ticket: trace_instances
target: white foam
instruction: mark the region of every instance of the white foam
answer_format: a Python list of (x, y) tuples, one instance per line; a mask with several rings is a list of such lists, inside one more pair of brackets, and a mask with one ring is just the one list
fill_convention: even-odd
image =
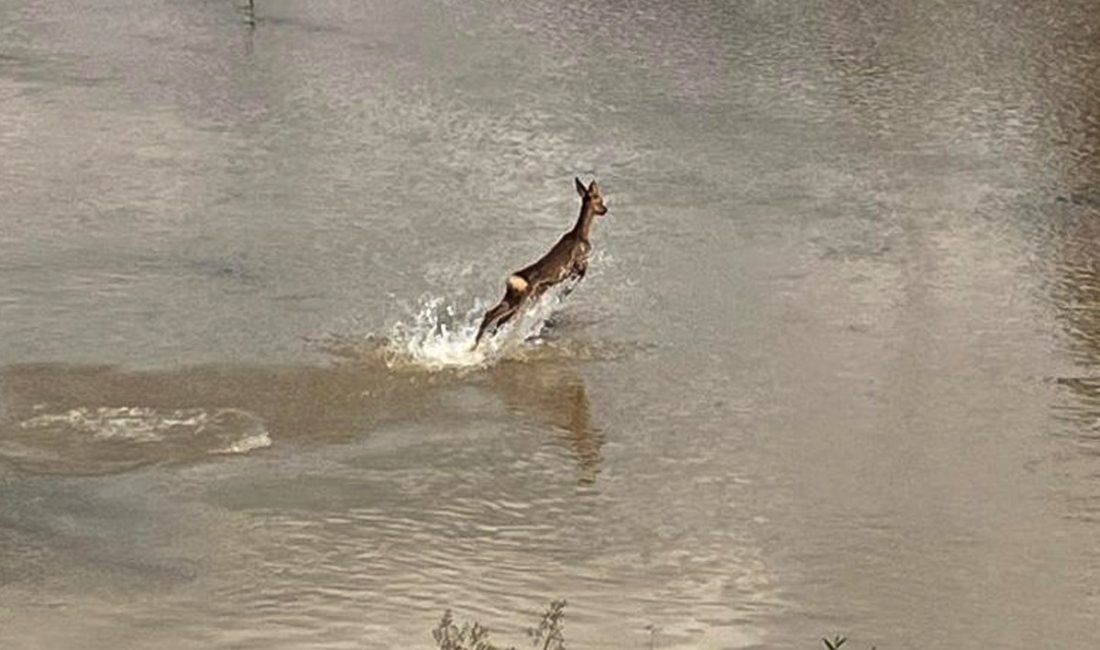
[(126, 406), (122, 407), (78, 407), (59, 413), (43, 413), (21, 422), (20, 426), (25, 430), (71, 432), (90, 437), (90, 440), (114, 441), (147, 445), (195, 440), (201, 445), (208, 445), (209, 453), (226, 454), (242, 453), (271, 446), (272, 442), (261, 418), (250, 412), (233, 408), (219, 409), (211, 413), (203, 408), (162, 409), (146, 407)]
[(111, 439), (142, 443), (158, 442), (174, 431), (202, 429), (210, 416), (202, 409), (181, 409), (161, 410), (144, 407), (100, 407), (96, 408), (80, 407), (62, 413), (38, 415), (22, 422), (20, 426), (25, 429), (46, 429), (61, 425), (73, 430), (92, 435), (96, 439)]
[(206, 424), (195, 433), (200, 434), (211, 433), (215, 439), (222, 440), (232, 437), (237, 437), (227, 444), (213, 449), (210, 453), (219, 454), (242, 454), (247, 452), (272, 446), (272, 441), (262, 419), (254, 413), (240, 409), (227, 408), (216, 411)]
[(272, 446), (272, 441), (266, 430), (256, 434), (246, 436), (236, 441), (225, 447), (214, 450), (213, 453), (222, 454), (241, 454), (258, 449), (266, 448)]

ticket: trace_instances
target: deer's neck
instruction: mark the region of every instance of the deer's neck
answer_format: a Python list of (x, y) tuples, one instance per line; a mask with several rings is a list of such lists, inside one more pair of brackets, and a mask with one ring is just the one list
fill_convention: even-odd
[(580, 213), (573, 231), (583, 241), (588, 242), (592, 225), (595, 218), (595, 214), (589, 199), (585, 198), (582, 202)]

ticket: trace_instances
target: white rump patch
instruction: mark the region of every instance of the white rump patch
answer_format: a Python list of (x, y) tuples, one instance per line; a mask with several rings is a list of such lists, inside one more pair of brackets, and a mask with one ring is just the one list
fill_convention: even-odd
[(521, 293), (526, 291), (529, 285), (529, 283), (521, 277), (517, 275), (513, 275), (508, 278), (508, 283), (511, 288)]

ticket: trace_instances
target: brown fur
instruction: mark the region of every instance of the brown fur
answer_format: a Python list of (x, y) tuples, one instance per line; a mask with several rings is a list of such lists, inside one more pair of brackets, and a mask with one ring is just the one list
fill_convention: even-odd
[(562, 236), (549, 252), (532, 264), (514, 273), (508, 278), (504, 296), (500, 302), (486, 312), (475, 339), (474, 348), (478, 346), (484, 335), (495, 331), (513, 318), (529, 300), (536, 300), (549, 288), (568, 279), (578, 281), (584, 277), (588, 263), (588, 256), (592, 248), (589, 238), (594, 218), (607, 213), (601, 191), (594, 180), (587, 188), (576, 178), (575, 184), (582, 201), (579, 216), (573, 228)]

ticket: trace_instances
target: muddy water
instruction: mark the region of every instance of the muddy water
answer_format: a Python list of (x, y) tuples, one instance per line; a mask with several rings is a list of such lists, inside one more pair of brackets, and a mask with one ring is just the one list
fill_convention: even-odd
[[(0, 629), (5, 649), (429, 648), (429, 629), (448, 606), (517, 646), (548, 600), (568, 598), (566, 634), (576, 648), (812, 648), (825, 634), (846, 633), (858, 648), (1096, 648), (1100, 638), (1100, 6), (1095, 2), (567, 2), (552, 7), (533, 2), (257, 2), (255, 26), (233, 2), (0, 2)], [(476, 355), (467, 350), (479, 310), (499, 296), (505, 274), (539, 256), (576, 217), (573, 175), (600, 179), (612, 212), (596, 224), (590, 277), (568, 298), (545, 306)]]

